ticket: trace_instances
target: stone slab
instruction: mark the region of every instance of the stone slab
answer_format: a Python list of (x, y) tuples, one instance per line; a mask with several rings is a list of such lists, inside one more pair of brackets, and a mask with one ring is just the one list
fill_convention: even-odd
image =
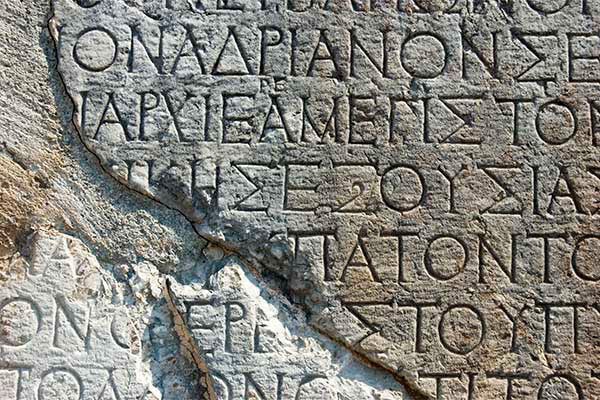
[(600, 396), (597, 333), (600, 316), (598, 305), (598, 194), (600, 190), (599, 129), (600, 38), (597, 33), (600, 5), (595, 0), (433, 1), (199, 1), (53, 0), (54, 16), (50, 23), (57, 45), (60, 75), (74, 104), (74, 123), (86, 147), (97, 157), (104, 170), (127, 186), (183, 213), (202, 236), (242, 255), (249, 262), (286, 279), (288, 296), (305, 307), (313, 327), (400, 376), (413, 388), (434, 398), (594, 399)]

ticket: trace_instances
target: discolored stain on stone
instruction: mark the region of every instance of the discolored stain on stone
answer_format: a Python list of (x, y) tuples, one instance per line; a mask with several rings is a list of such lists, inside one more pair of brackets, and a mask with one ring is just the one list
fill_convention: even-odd
[(30, 231), (33, 219), (43, 214), (49, 217), (53, 211), (45, 207), (48, 198), (44, 188), (45, 183), (36, 179), (35, 175), (25, 166), (13, 160), (8, 153), (4, 152), (0, 157), (0, 256), (3, 265), (18, 251), (19, 243), (23, 242)]

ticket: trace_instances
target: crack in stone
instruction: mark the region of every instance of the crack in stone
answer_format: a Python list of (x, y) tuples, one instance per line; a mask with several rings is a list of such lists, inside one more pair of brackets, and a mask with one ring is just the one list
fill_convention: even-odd
[(202, 375), (200, 384), (204, 392), (203, 396), (204, 400), (217, 400), (213, 382), (207, 365), (203, 358), (199, 349), (183, 317), (178, 310), (170, 286), (171, 284), (169, 278), (166, 277), (163, 290), (165, 299), (167, 300), (168, 307), (172, 315), (174, 324), (174, 328), (179, 338), (182, 347), (187, 354), (184, 353), (198, 369)]

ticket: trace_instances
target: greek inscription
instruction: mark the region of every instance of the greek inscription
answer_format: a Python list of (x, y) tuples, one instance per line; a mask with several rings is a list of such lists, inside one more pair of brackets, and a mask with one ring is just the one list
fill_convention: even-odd
[[(290, 296), (306, 307), (316, 328), (388, 370), (395, 370), (438, 399), (598, 399), (597, 375), (600, 366), (594, 356), (600, 342), (595, 332), (600, 322), (597, 256), (599, 248), (600, 157), (600, 37), (595, 26), (600, 4), (590, 0), (402, 0), (382, 2), (366, 0), (227, 0), (192, 2), (173, 0), (142, 5), (127, 1), (80, 2), (60, 8), (59, 69), (77, 108), (73, 119), (87, 148), (97, 155), (105, 170), (129, 187), (183, 213), (201, 232), (282, 277)], [(201, 352), (210, 360), (270, 357), (275, 338), (255, 300), (241, 296), (224, 299), (186, 299), (185, 318)], [(322, 371), (273, 368), (272, 372), (244, 363), (244, 369), (218, 370), (214, 382), (222, 398), (299, 399), (324, 384)], [(52, 320), (54, 347), (90, 351), (95, 343), (94, 310), (59, 299)], [(35, 307), (12, 297), (0, 306), (1, 315), (20, 309), (28, 334), (0, 339), (7, 349), (29, 345), (48, 316), (36, 314)], [(129, 351), (135, 346), (127, 336), (117, 334), (125, 323), (117, 317), (106, 325), (116, 348)], [(104, 393), (114, 395), (109, 373)]]

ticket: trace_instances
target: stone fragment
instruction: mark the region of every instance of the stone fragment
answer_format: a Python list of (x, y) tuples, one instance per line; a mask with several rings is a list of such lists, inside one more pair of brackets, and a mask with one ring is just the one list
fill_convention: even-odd
[(205, 364), (216, 398), (224, 400), (239, 399), (313, 400), (364, 399), (393, 400), (410, 399), (399, 382), (395, 381), (387, 372), (370, 368), (356, 360), (348, 350), (322, 337), (307, 325), (303, 313), (282, 297), (272, 292), (245, 269), (242, 262), (235, 257), (229, 257), (221, 261), (205, 286), (200, 282), (180, 283), (170, 280), (169, 293), (174, 305), (174, 312), (182, 322), (183, 335), (190, 338), (197, 353)]

